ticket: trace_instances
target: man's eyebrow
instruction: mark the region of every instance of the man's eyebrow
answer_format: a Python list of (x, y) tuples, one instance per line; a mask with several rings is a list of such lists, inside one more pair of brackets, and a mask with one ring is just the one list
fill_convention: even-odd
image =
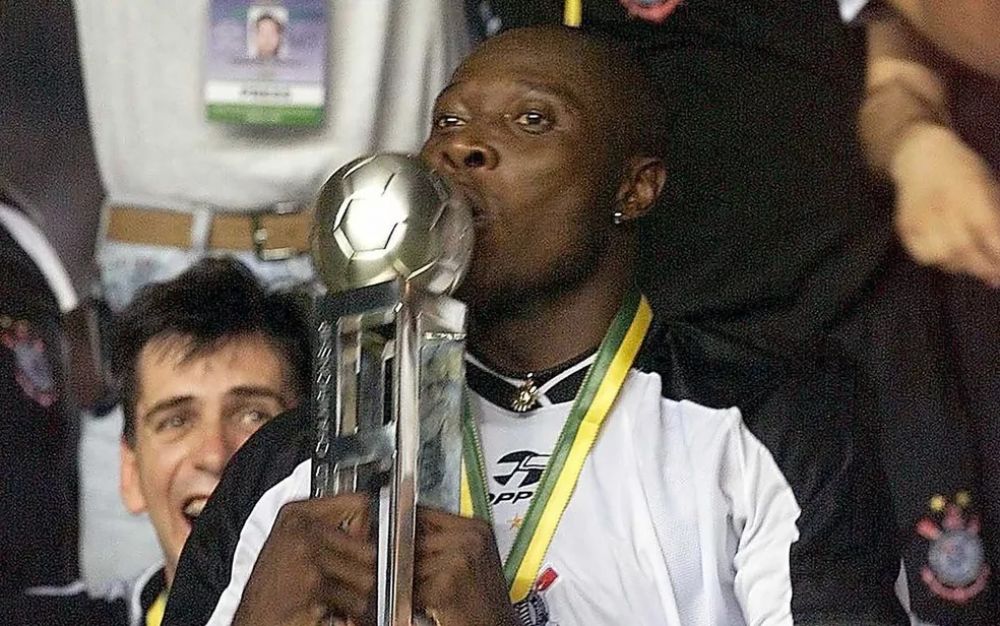
[(456, 81), (450, 83), (441, 90), (438, 93), (435, 99), (435, 105), (438, 100), (444, 96), (451, 90), (462, 84), (463, 81)]
[[(545, 82), (527, 79), (511, 77), (511, 83), (523, 89), (530, 94), (557, 98), (563, 101), (571, 108), (577, 110), (582, 110), (583, 104), (579, 97), (573, 92)], [(460, 80), (451, 83), (441, 90), (436, 98), (435, 103), (446, 95), (453, 89), (463, 84), (465, 80)]]
[(142, 421), (147, 422), (156, 414), (162, 412), (181, 406), (188, 404), (194, 401), (194, 396), (174, 396), (155, 403), (152, 407), (142, 415)]
[(287, 401), (286, 397), (277, 391), (267, 387), (252, 385), (244, 385), (230, 388), (226, 393), (226, 397), (247, 398), (264, 397), (272, 399), (276, 401), (283, 407), (287, 406)]

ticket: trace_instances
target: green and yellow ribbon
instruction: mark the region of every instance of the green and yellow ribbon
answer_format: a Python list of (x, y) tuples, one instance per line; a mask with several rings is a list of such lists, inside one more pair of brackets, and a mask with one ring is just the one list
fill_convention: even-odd
[[(587, 457), (640, 349), (652, 319), (651, 309), (646, 298), (634, 290), (628, 296), (616, 315), (578, 392), (550, 459), (504, 566), (511, 601), (517, 602), (525, 598), (533, 586), (557, 527), (572, 495)], [(491, 520), (492, 513), (487, 494), (485, 468), (476, 424), (467, 403), (463, 423), (463, 469), (461, 485), (461, 514)]]
[(564, 5), (564, 12), (563, 21), (564, 25), (572, 27), (579, 27), (582, 23), (582, 0), (565, 0)]

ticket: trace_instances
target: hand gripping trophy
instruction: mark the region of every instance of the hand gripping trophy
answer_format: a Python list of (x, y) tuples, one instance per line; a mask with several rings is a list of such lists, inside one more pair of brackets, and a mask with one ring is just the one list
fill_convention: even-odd
[(464, 305), (449, 297), (461, 280), (472, 252), (473, 232), (470, 210), (445, 182), (413, 156), (380, 154), (355, 160), (335, 172), (319, 191), (312, 240), (313, 259), (326, 292), (317, 296), (313, 397), (315, 436), (311, 497), (320, 497), (350, 490), (371, 493), (378, 553), (377, 623), (381, 626), (408, 626), (425, 622), (413, 613), (413, 570), (416, 503), (458, 513), (462, 451), (461, 411), (464, 382)]

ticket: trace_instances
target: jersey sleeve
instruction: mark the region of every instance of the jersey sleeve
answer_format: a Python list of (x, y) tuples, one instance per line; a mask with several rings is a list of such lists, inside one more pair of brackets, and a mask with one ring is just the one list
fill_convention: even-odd
[(735, 570), (734, 591), (748, 626), (792, 624), (791, 601), (792, 594), (790, 560), (791, 545), (800, 537), (796, 523), (801, 513), (791, 488), (770, 453), (744, 425), (737, 410), (731, 409), (734, 416), (730, 452), (735, 467), (732, 473), (734, 502), (733, 521), (739, 537), (733, 564)]
[(288, 502), (306, 499), (309, 494), (311, 465), (310, 456), (308, 411), (297, 411), (276, 418), (250, 438), (231, 460), (220, 482), (194, 527), (181, 555), (163, 622), (164, 626), (227, 625), (231, 623), (240, 602), (244, 588), (281, 507)]

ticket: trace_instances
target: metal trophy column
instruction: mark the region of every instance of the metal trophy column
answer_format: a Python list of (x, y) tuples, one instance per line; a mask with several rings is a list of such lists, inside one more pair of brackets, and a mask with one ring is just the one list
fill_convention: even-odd
[(461, 419), (464, 372), (465, 306), (448, 296), (460, 282), (471, 255), (472, 225), (468, 207), (417, 159), (403, 155), (383, 154), (356, 160), (337, 171), (322, 188), (317, 201), (312, 253), (326, 292), (316, 297), (313, 402), (315, 433), (311, 497), (320, 497), (353, 490), (372, 494), (373, 531), (378, 547), (377, 623), (381, 626), (408, 626), (425, 622), (413, 612), (413, 571), (416, 504), (458, 513), (462, 448)]

